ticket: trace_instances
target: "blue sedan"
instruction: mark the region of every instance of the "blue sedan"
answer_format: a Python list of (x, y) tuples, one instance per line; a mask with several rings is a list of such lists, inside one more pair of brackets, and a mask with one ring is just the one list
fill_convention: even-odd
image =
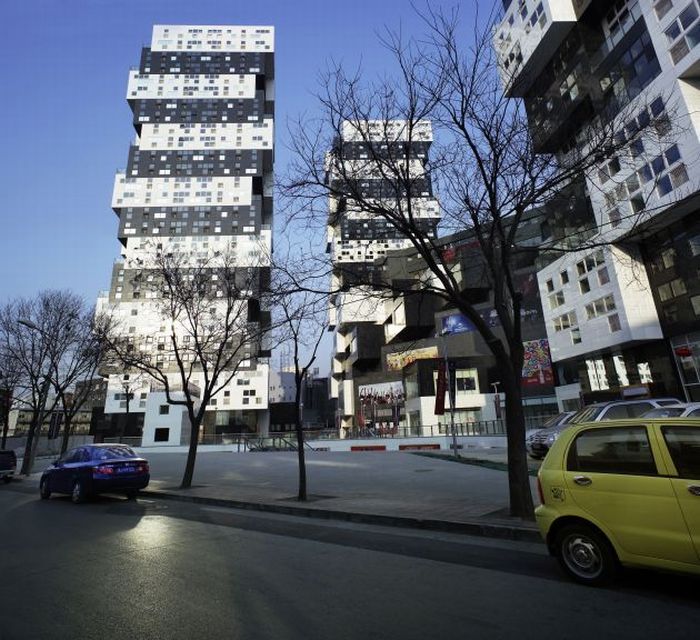
[(105, 492), (117, 492), (124, 493), (130, 498), (135, 497), (139, 490), (147, 486), (150, 479), (149, 461), (140, 457), (129, 447), (119, 444), (96, 444), (87, 445), (70, 450), (43, 472), (40, 482), (40, 494), (42, 499), (48, 499), (52, 493), (70, 494), (74, 503), (82, 503), (90, 496)]

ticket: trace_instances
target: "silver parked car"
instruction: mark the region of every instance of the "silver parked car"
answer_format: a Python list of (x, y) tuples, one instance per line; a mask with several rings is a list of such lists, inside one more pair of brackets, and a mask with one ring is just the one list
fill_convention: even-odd
[(571, 425), (586, 422), (595, 422), (607, 420), (639, 417), (653, 409), (663, 408), (667, 406), (676, 406), (681, 403), (675, 398), (644, 398), (644, 399), (595, 403), (582, 408), (562, 424), (543, 429), (531, 435), (526, 442), (526, 446), (529, 456), (535, 459), (540, 459), (545, 456), (562, 431)]
[(642, 417), (649, 418), (689, 417), (700, 417), (700, 402), (692, 402), (688, 403), (679, 403), (676, 405), (669, 405), (662, 407), (652, 409), (646, 412)]

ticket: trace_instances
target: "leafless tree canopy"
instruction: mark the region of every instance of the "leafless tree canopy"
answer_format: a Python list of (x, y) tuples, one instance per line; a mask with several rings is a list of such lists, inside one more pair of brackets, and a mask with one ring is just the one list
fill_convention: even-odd
[(55, 410), (61, 410), (64, 418), (64, 435), (61, 449), (65, 450), (71, 430), (72, 420), (92, 391), (92, 384), (104, 354), (104, 346), (100, 338), (109, 326), (110, 319), (87, 307), (80, 297), (68, 291), (45, 291), (30, 299), (20, 299), (7, 303), (0, 311), (0, 335), (2, 358), (14, 373), (13, 387), (14, 407), (31, 411), (33, 415), (25, 453), (22, 472), (30, 471), (33, 448), (38, 431), (46, 416)]
[[(507, 97), (511, 86), (503, 82), (493, 41), (495, 15), (478, 18), (471, 34), (462, 26), (457, 10), (447, 12), (428, 7), (420, 13), (424, 29), (419, 38), (406, 38), (402, 33), (388, 30), (382, 40), (398, 73), (373, 82), (336, 64), (323, 76), (318, 97), (321, 113), (318, 119), (297, 121), (290, 135), (294, 161), (283, 188), (292, 216), (326, 220), (331, 201), (331, 224), (335, 212), (363, 211), (385, 221), (414, 249), (424, 269), (416, 288), (436, 295), (470, 319), (491, 350), (502, 371), (507, 402), (512, 513), (527, 516), (533, 511), (527, 483), (520, 384), (522, 370), (521, 293), (513, 273), (525, 254), (533, 255), (533, 243), (521, 243), (523, 221), (541, 210), (545, 216), (568, 202), (566, 194), (589, 177), (598, 178), (603, 163), (613, 157), (624, 163), (632, 160), (631, 146), (642, 137), (656, 139), (656, 147), (670, 134), (670, 104), (663, 110), (645, 109), (646, 117), (640, 118), (640, 98), (633, 108), (620, 96), (595, 106), (600, 112), (571, 128), (571, 143), (552, 151), (539, 145), (521, 101)], [(502, 329), (495, 331), (485, 324), (461, 282), (467, 259), (479, 263)], [(594, 224), (552, 239), (545, 247), (555, 252), (580, 250), (610, 242), (619, 231)], [(438, 234), (428, 234), (418, 206), (428, 175), (439, 195), (442, 218)], [(431, 121), (435, 138), (422, 172), (412, 171), (411, 143), (423, 142), (426, 121)], [(469, 256), (457, 260), (444, 238), (447, 233), (463, 233), (470, 247)], [(364, 158), (350, 160), (344, 149), (347, 140), (363, 143)], [(627, 233), (645, 222), (649, 214), (647, 202), (626, 225)], [(369, 192), (361, 176), (381, 177), (384, 186), (380, 196)]]

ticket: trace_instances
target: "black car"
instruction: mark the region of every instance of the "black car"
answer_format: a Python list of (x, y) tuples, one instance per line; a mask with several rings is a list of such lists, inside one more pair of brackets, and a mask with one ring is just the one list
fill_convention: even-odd
[(42, 499), (48, 499), (52, 493), (61, 493), (70, 494), (74, 503), (82, 503), (90, 496), (105, 492), (115, 492), (124, 493), (131, 498), (135, 497), (139, 490), (147, 486), (150, 479), (149, 465), (147, 460), (140, 457), (129, 447), (119, 444), (97, 444), (82, 446), (69, 451), (44, 471), (40, 481), (40, 494)]

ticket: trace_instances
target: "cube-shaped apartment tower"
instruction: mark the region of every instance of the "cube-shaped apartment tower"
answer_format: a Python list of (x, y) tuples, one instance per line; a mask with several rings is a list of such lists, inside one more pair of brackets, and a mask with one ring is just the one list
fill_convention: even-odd
[[(601, 155), (597, 168), (586, 176), (584, 185), (590, 213), (590, 244), (601, 246), (563, 254), (540, 271), (538, 277), (552, 357), (560, 374), (562, 408), (575, 408), (582, 394), (585, 400), (653, 394), (700, 400), (700, 168), (696, 160), (700, 153), (700, 1), (690, 0), (503, 0), (503, 16), (493, 35), (506, 93), (524, 101), (536, 149), (564, 158), (575, 148), (584, 149), (586, 127), (592, 122), (609, 122), (611, 112), (628, 114), (615, 136), (628, 145), (611, 156)], [(578, 231), (573, 223), (566, 236)]]
[[(342, 198), (330, 197), (327, 232), (327, 248), (334, 266), (331, 289), (339, 292), (332, 298), (329, 311), (331, 327), (334, 331), (331, 389), (331, 396), (338, 399), (338, 426), (352, 427), (356, 412), (355, 401), (357, 390), (353, 377), (353, 369), (365, 366), (368, 361), (378, 357), (380, 346), (385, 343), (386, 297), (371, 286), (373, 279), (382, 277), (381, 260), (391, 252), (412, 247), (409, 240), (384, 218), (349, 205)], [(387, 207), (397, 206), (398, 184), (381, 177), (375, 158), (387, 153), (396, 158), (405, 153), (413, 181), (412, 206), (416, 222), (428, 237), (435, 237), (440, 215), (439, 202), (434, 196), (430, 174), (425, 170), (433, 137), (431, 121), (415, 122), (411, 128), (405, 120), (345, 122), (333, 153), (338, 155), (336, 161), (343, 164), (347, 176), (359, 180), (368, 198), (383, 201)], [(330, 183), (343, 179), (331, 166), (327, 177)]]
[[(168, 336), (145, 284), (152, 279), (149, 269), (153, 250), (180, 252), (186, 261), (225, 250), (236, 258), (236, 265), (257, 270), (261, 279), (268, 278), (273, 210), (272, 188), (274, 149), (274, 28), (269, 26), (206, 26), (158, 25), (153, 28), (151, 46), (142, 50), (139, 68), (129, 72), (127, 100), (132, 111), (136, 138), (129, 151), (126, 169), (116, 174), (112, 205), (119, 219), (118, 234), (123, 254), (114, 266), (110, 291), (101, 296), (98, 307), (112, 310), (131, 334), (149, 336), (154, 344)], [(218, 433), (230, 431), (266, 432), (268, 417), (268, 364), (255, 356), (251, 355), (226, 389), (217, 394), (205, 420), (205, 430)], [(130, 373), (111, 374), (105, 408), (106, 415), (126, 412), (126, 393), (133, 394), (129, 411), (144, 413), (143, 444), (156, 441), (177, 445), (186, 438), (177, 415), (167, 426), (159, 426), (157, 410), (154, 424), (149, 424), (151, 400), (163, 401), (151, 381)]]

